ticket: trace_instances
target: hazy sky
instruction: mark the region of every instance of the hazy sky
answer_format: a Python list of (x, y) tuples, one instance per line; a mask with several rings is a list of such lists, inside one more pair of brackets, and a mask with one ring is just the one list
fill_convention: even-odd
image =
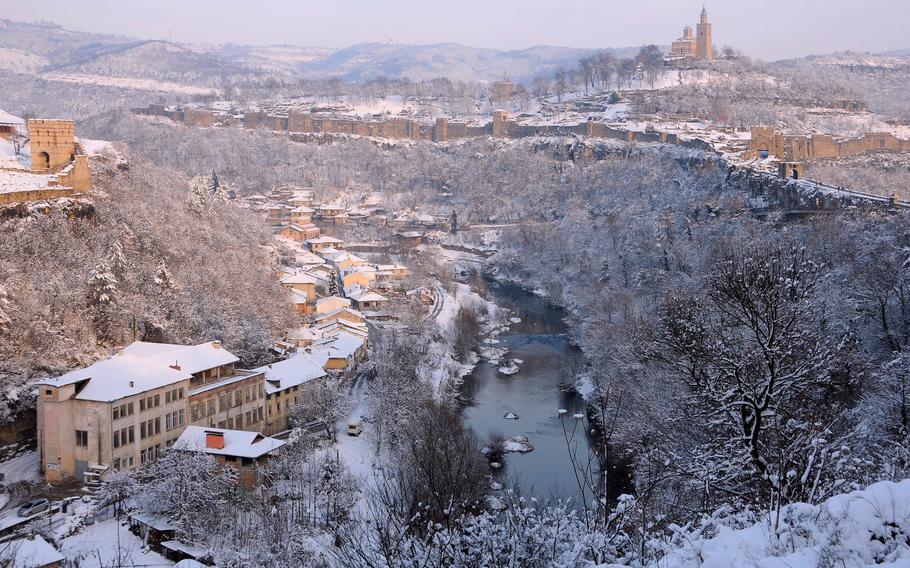
[[(64, 0), (20, 1), (4, 0), (0, 17), (18, 20), (49, 20), (73, 29), (135, 36), (188, 42), (265, 44), (272, 43), (340, 47), (362, 42), (427, 43), (456, 42), (479, 47), (513, 49), (545, 44), (589, 48), (635, 46), (647, 43), (668, 44), (681, 33), (683, 25), (696, 23), (702, 0), (202, 0)], [(876, 52), (910, 47), (910, 0), (707, 0), (716, 46), (732, 45), (757, 58), (772, 59), (843, 50)]]

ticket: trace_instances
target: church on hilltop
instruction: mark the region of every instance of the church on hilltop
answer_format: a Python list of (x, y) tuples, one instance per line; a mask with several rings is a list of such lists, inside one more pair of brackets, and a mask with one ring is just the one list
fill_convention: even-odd
[(707, 10), (703, 7), (700, 17), (700, 20), (696, 27), (696, 33), (693, 37), (693, 31), (691, 26), (684, 26), (683, 36), (672, 43), (669, 59), (684, 59), (688, 58), (714, 60), (712, 30), (712, 25), (708, 20)]

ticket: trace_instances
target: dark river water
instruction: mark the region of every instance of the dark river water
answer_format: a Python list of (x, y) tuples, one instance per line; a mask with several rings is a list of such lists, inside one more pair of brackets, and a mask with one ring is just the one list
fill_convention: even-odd
[[(557, 497), (577, 500), (581, 493), (569, 457), (565, 432), (557, 410), (568, 410), (563, 419), (568, 429), (572, 427), (574, 414), (584, 412), (584, 402), (578, 394), (562, 392), (560, 387), (567, 358), (576, 348), (569, 344), (565, 335), (562, 310), (514, 285), (492, 281), (488, 284), (492, 299), (497, 305), (510, 309), (510, 316), (521, 318), (522, 322), (512, 324), (510, 331), (499, 336), (500, 343), (495, 346), (509, 349), (499, 366), (481, 362), (463, 384), (462, 395), (468, 404), (464, 410), (465, 421), (483, 443), (491, 433), (500, 433), (508, 438), (517, 435), (526, 436), (535, 450), (527, 453), (507, 453), (502, 471), (496, 478), (506, 486), (517, 484), (525, 492), (541, 499)], [(510, 357), (523, 360), (518, 373), (507, 377), (497, 371)], [(589, 441), (581, 426), (573, 439), (581, 456), (587, 455)], [(517, 414), (519, 420), (508, 420), (503, 416), (510, 412)]]

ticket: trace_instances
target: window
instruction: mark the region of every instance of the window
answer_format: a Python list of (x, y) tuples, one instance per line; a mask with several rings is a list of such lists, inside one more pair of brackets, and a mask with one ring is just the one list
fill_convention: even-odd
[(140, 424), (140, 439), (145, 439), (147, 436), (147, 432), (146, 425), (145, 421)]
[(221, 429), (226, 429), (227, 424), (226, 421), (221, 421), (220, 423), (219, 421), (218, 428)]
[(161, 421), (160, 417), (158, 417), (154, 419), (154, 423), (155, 429), (154, 427), (155, 434), (160, 434), (161, 430)]
[(258, 419), (259, 421), (263, 420), (264, 416), (264, 410), (262, 406), (258, 407)]
[(171, 413), (169, 413), (165, 415), (165, 430), (168, 431), (172, 429), (171, 417)]
[(253, 460), (250, 458), (245, 457), (241, 459), (241, 466), (245, 467), (249, 467), (253, 464)]
[(120, 417), (120, 410), (118, 406), (114, 406), (112, 412), (112, 419), (117, 421)]
[(165, 399), (165, 403), (168, 404), (171, 402), (171, 391), (167, 391), (166, 394)]
[(134, 458), (135, 457), (131, 456), (128, 459), (128, 464), (131, 468), (134, 464)]
[(135, 440), (134, 435), (134, 426), (130, 426), (128, 429), (129, 439), (129, 443), (134, 443)]
[(219, 412), (223, 412), (229, 409), (228, 400), (228, 395), (224, 394), (220, 394), (218, 399), (219, 403)]
[(211, 416), (215, 414), (215, 400), (210, 398), (207, 402), (207, 416)]
[(177, 413), (178, 419), (178, 425), (182, 426), (184, 424), (185, 418), (185, 411), (184, 409), (180, 409)]
[(243, 397), (242, 392), (241, 390), (236, 390), (234, 393), (234, 400), (233, 407), (236, 407), (242, 405), (243, 401)]
[(183, 399), (185, 395), (184, 390), (182, 387), (178, 389), (178, 398), (182, 400)]
[(144, 399), (140, 399), (140, 412), (142, 412), (146, 410), (146, 399), (142, 398)]
[(113, 460), (113, 469), (115, 470), (119, 470), (121, 467), (121, 460), (118, 458)]
[(154, 397), (154, 405), (155, 407), (159, 407), (160, 405), (160, 395), (157, 395), (157, 393)]
[(112, 436), (112, 440), (113, 448), (119, 448), (120, 446), (120, 435), (119, 437), (120, 432), (118, 431), (114, 431)]
[(76, 446), (84, 447), (88, 447), (88, 432), (84, 430), (75, 430), (76, 440)]
[(134, 413), (134, 404), (133, 402), (129, 402), (127, 406), (127, 414), (129, 415), (133, 415)]
[(243, 425), (243, 420), (242, 415), (238, 415), (235, 420), (235, 425), (237, 430), (242, 429)]
[(46, 388), (45, 393), (48, 396), (52, 396), (53, 392), (53, 390), (51, 389), (47, 389)]

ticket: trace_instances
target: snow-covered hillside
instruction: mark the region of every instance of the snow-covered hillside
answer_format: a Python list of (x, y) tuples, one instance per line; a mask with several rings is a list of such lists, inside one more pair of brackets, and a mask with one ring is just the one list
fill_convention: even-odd
[[(734, 568), (738, 567), (785, 568), (814, 568), (824, 566), (855, 568), (876, 566), (897, 568), (910, 566), (910, 479), (899, 482), (879, 482), (865, 489), (835, 496), (819, 506), (795, 504), (784, 507), (779, 516), (766, 514), (746, 528), (732, 529), (717, 523), (709, 523), (700, 530), (688, 533), (681, 530), (676, 540), (677, 548), (670, 548), (661, 560), (653, 564), (653, 568)], [(716, 533), (709, 538), (705, 533)]]

